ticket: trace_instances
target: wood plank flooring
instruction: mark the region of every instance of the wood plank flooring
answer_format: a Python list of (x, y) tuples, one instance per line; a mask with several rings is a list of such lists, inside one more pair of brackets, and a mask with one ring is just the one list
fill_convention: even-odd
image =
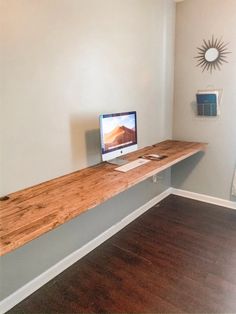
[(171, 195), (88, 255), (58, 276), (14, 308), (8, 313), (125, 313), (236, 313), (236, 211)]

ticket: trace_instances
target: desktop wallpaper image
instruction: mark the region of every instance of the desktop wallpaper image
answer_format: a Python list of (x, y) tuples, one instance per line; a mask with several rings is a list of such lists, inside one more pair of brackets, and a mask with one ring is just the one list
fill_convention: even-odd
[(121, 146), (128, 144), (136, 143), (135, 117), (134, 115), (125, 115), (123, 116), (109, 117), (104, 119), (103, 124), (104, 138), (104, 142), (105, 150), (109, 150)]

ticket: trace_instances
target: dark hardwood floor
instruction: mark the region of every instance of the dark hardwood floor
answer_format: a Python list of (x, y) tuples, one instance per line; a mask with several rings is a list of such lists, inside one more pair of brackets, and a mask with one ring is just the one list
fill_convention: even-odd
[(160, 313), (236, 313), (236, 211), (171, 195), (95, 250), (51, 281), (15, 307), (8, 313), (115, 313), (119, 312)]

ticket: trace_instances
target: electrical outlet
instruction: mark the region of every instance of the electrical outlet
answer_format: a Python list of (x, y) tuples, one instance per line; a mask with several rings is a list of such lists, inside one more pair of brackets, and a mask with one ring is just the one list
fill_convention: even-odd
[(153, 183), (157, 183), (158, 182), (158, 178), (157, 174), (156, 174), (152, 176), (152, 181)]
[(156, 174), (152, 176), (152, 181), (153, 183), (157, 183), (163, 180), (163, 175), (161, 174)]

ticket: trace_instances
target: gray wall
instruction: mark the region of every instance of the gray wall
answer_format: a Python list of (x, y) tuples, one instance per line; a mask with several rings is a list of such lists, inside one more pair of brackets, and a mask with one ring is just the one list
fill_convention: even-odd
[(3, 79), (2, 90), (1, 122), (2, 130), (1, 147), (3, 147), (1, 165), (3, 187), (1, 187), (0, 196), (85, 167), (100, 161), (98, 127), (98, 116), (102, 113), (136, 110), (138, 115), (138, 136), (139, 148), (171, 137), (172, 127), (171, 121), (173, 45), (174, 34), (173, 15), (174, 5), (171, 0), (63, 0), (2, 0), (1, 5), (1, 19), (3, 23), (1, 30), (2, 54), (1, 74)]
[[(98, 114), (106, 112), (114, 112), (128, 110), (136, 110), (138, 114), (138, 128), (139, 148), (171, 137), (172, 131), (173, 53), (175, 6), (172, 0), (40, 0), (2, 0), (0, 13), (3, 24), (1, 35), (2, 50), (1, 67), (1, 150), (0, 155), (1, 195), (9, 193), (90, 165), (100, 161), (98, 129)], [(163, 174), (162, 183), (157, 185), (148, 180), (96, 208), (91, 210), (68, 223), (1, 258), (1, 300), (104, 231), (171, 185), (168, 171)]]
[[(209, 143), (205, 156), (196, 156), (187, 161), (176, 166), (172, 170), (172, 186), (182, 189), (217, 197), (228, 200), (233, 199), (230, 194), (234, 170), (236, 165), (236, 90), (235, 86), (236, 78), (236, 34), (235, 30), (236, 10), (236, 4), (235, 0), (188, 0), (177, 4), (176, 19), (176, 39), (175, 82), (174, 112), (173, 125), (173, 135), (175, 139), (201, 141)], [(212, 35), (229, 43), (228, 49), (233, 53), (228, 55), (228, 62), (223, 65), (220, 71), (216, 71), (211, 74), (206, 71), (202, 73), (202, 69), (196, 66), (196, 61), (197, 47), (201, 46), (203, 39), (210, 39)], [(223, 99), (221, 109), (221, 115), (216, 118), (202, 118), (196, 117), (194, 109), (195, 94), (198, 89), (205, 89), (208, 87), (219, 88), (223, 88)]]

